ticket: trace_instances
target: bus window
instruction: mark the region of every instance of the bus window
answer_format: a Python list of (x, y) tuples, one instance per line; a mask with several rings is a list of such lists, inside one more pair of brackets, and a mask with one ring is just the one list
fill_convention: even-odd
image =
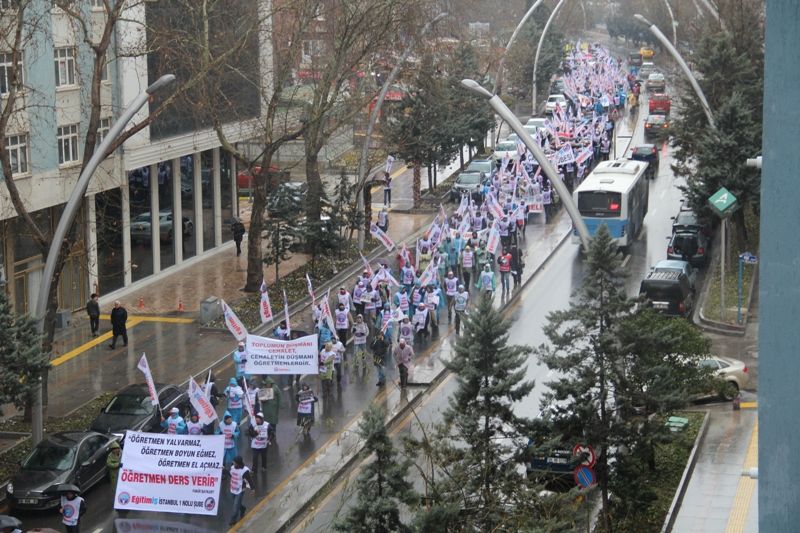
[(578, 207), (580, 214), (586, 216), (611, 218), (621, 216), (621, 193), (616, 192), (594, 191), (579, 192), (578, 201)]

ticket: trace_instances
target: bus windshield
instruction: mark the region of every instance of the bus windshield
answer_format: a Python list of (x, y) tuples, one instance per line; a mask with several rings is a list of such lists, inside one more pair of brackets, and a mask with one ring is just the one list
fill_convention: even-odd
[(612, 218), (621, 216), (621, 193), (617, 192), (597, 191), (586, 191), (584, 192), (579, 192), (578, 201), (578, 208), (581, 215), (591, 217)]

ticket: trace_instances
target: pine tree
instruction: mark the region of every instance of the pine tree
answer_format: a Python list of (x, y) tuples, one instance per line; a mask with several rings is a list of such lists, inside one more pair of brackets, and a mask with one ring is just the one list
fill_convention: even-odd
[(42, 372), (49, 367), (49, 357), (41, 352), (41, 339), (36, 327), (36, 321), (29, 316), (15, 315), (4, 291), (0, 289), (0, 370), (0, 405), (7, 404), (12, 404), (21, 410), (28, 405)]
[(359, 425), (359, 434), (365, 442), (365, 452), (375, 457), (363, 469), (357, 480), (357, 496), (355, 504), (349, 509), (346, 516), (335, 521), (333, 530), (346, 532), (365, 533), (383, 533), (411, 531), (410, 527), (402, 522), (400, 516), (401, 505), (411, 505), (418, 501), (418, 497), (411, 483), (406, 479), (411, 462), (406, 458), (399, 457), (386, 431), (384, 410), (378, 406), (372, 405), (367, 408)]
[(421, 450), (433, 467), (429, 473), (420, 468), (426, 481), (432, 507), (417, 516), (417, 529), (425, 531), (521, 531), (557, 530), (562, 517), (560, 502), (553, 513), (553, 502), (559, 498), (540, 495), (540, 488), (529, 484), (522, 468), (530, 421), (514, 413), (514, 404), (531, 392), (534, 383), (525, 380), (527, 358), (532, 348), (507, 344), (510, 324), (492, 305), (491, 299), (483, 296), (464, 322), (464, 335), (457, 339), (452, 360), (446, 363), (449, 370), (456, 374), (458, 386), (444, 414), (444, 421), (429, 439), (410, 444), (413, 450)]

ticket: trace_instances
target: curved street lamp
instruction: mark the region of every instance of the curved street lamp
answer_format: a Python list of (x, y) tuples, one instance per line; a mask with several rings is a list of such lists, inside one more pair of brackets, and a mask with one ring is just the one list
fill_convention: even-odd
[(536, 51), (534, 61), (532, 80), (532, 114), (536, 116), (537, 90), (537, 74), (538, 62), (543, 42), (549, 28), (561, 7), (565, 2), (565, 0), (559, 0), (558, 4), (555, 6), (542, 31)]
[[(53, 236), (45, 264), (34, 315), (37, 319), (37, 330), (41, 335), (44, 330), (44, 325), (50, 290), (55, 272), (57, 260), (61, 247), (74, 223), (95, 170), (106, 157), (106, 151), (122, 132), (128, 123), (147, 102), (151, 96), (174, 81), (176, 76), (166, 73), (148, 87), (133, 100), (109, 129), (102, 142), (98, 145), (88, 163), (81, 173), (66, 204)], [(34, 446), (39, 443), (43, 436), (43, 419), (42, 386), (41, 378), (34, 394), (34, 403), (32, 411), (32, 438)]]
[(587, 226), (581, 217), (569, 191), (559, 177), (557, 172), (545, 155), (541, 148), (524, 128), (522, 124), (506, 105), (498, 95), (491, 93), (475, 81), (470, 79), (464, 79), (460, 83), (468, 89), (488, 99), (489, 104), (497, 114), (501, 116), (524, 143), (538, 162), (544, 173), (556, 189), (568, 212), (575, 228), (579, 234), (585, 251), (588, 251), (591, 238)]

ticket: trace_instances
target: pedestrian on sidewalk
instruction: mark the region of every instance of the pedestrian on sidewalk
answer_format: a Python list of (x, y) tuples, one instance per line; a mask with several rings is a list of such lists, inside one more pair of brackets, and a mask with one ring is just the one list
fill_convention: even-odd
[(241, 255), (241, 244), (246, 230), (244, 225), (239, 219), (235, 219), (232, 224), (232, 228), (233, 238), (236, 245), (236, 253), (237, 257)]
[(264, 419), (269, 425), (269, 438), (270, 444), (276, 444), (276, 430), (279, 419), (279, 415), (281, 403), (281, 390), (271, 377), (267, 376), (263, 381), (263, 385), (259, 390), (259, 398), (261, 406), (261, 411), (264, 415)]
[(90, 321), (91, 335), (94, 337), (98, 336), (99, 327), (100, 311), (99, 298), (96, 293), (92, 293), (89, 300), (86, 305), (86, 311)]
[(401, 338), (398, 342), (397, 348), (395, 351), (395, 358), (397, 362), (400, 379), (400, 387), (405, 388), (408, 383), (408, 375), (414, 356), (414, 351), (411, 345), (407, 344), (405, 340)]
[(62, 516), (62, 523), (65, 525), (66, 533), (79, 533), (79, 522), (81, 517), (85, 515), (87, 507), (83, 498), (79, 496), (73, 491), (67, 491), (60, 499), (60, 509), (59, 511)]
[(226, 411), (224, 414), (223, 419), (216, 431), (215, 434), (220, 435), (224, 435), (224, 450), (223, 465), (231, 464), (236, 456), (237, 444), (239, 433), (238, 423), (234, 421), (230, 412)]
[(391, 176), (389, 172), (384, 172), (383, 188), (384, 196), (384, 201), (383, 199), (384, 206), (391, 207), (391, 198), (392, 186), (391, 184), (392, 180)]
[(244, 461), (241, 456), (237, 456), (233, 459), (233, 463), (229, 470), (230, 478), (229, 488), (233, 498), (233, 513), (229, 522), (229, 526), (233, 526), (245, 516), (246, 508), (243, 504), (244, 489), (252, 489), (252, 477), (248, 468), (244, 465)]
[(383, 386), (385, 383), (385, 372), (384, 367), (386, 362), (386, 358), (388, 347), (388, 345), (385, 340), (382, 332), (378, 331), (371, 344), (371, 348), (373, 356), (373, 363), (376, 368), (378, 379), (376, 386)]
[(314, 423), (314, 406), (318, 399), (307, 383), (302, 383), (302, 389), (296, 394), (297, 408), (297, 426), (302, 428), (302, 432), (305, 438), (309, 436), (311, 428)]
[(248, 433), (251, 438), (252, 465), (252, 471), (256, 472), (258, 470), (259, 458), (264, 471), (267, 469), (267, 450), (269, 438), (269, 428), (270, 424), (264, 420), (264, 413), (258, 412), (255, 416), (255, 423), (248, 428)]
[(121, 335), (124, 347), (128, 345), (128, 340), (126, 324), (127, 320), (127, 312), (119, 300), (114, 302), (114, 306), (110, 314), (110, 320), (112, 327), (112, 340), (109, 346), (110, 349), (115, 349), (117, 338)]
[(384, 233), (388, 232), (389, 220), (389, 215), (386, 207), (385, 206), (377, 213), (377, 225)]

